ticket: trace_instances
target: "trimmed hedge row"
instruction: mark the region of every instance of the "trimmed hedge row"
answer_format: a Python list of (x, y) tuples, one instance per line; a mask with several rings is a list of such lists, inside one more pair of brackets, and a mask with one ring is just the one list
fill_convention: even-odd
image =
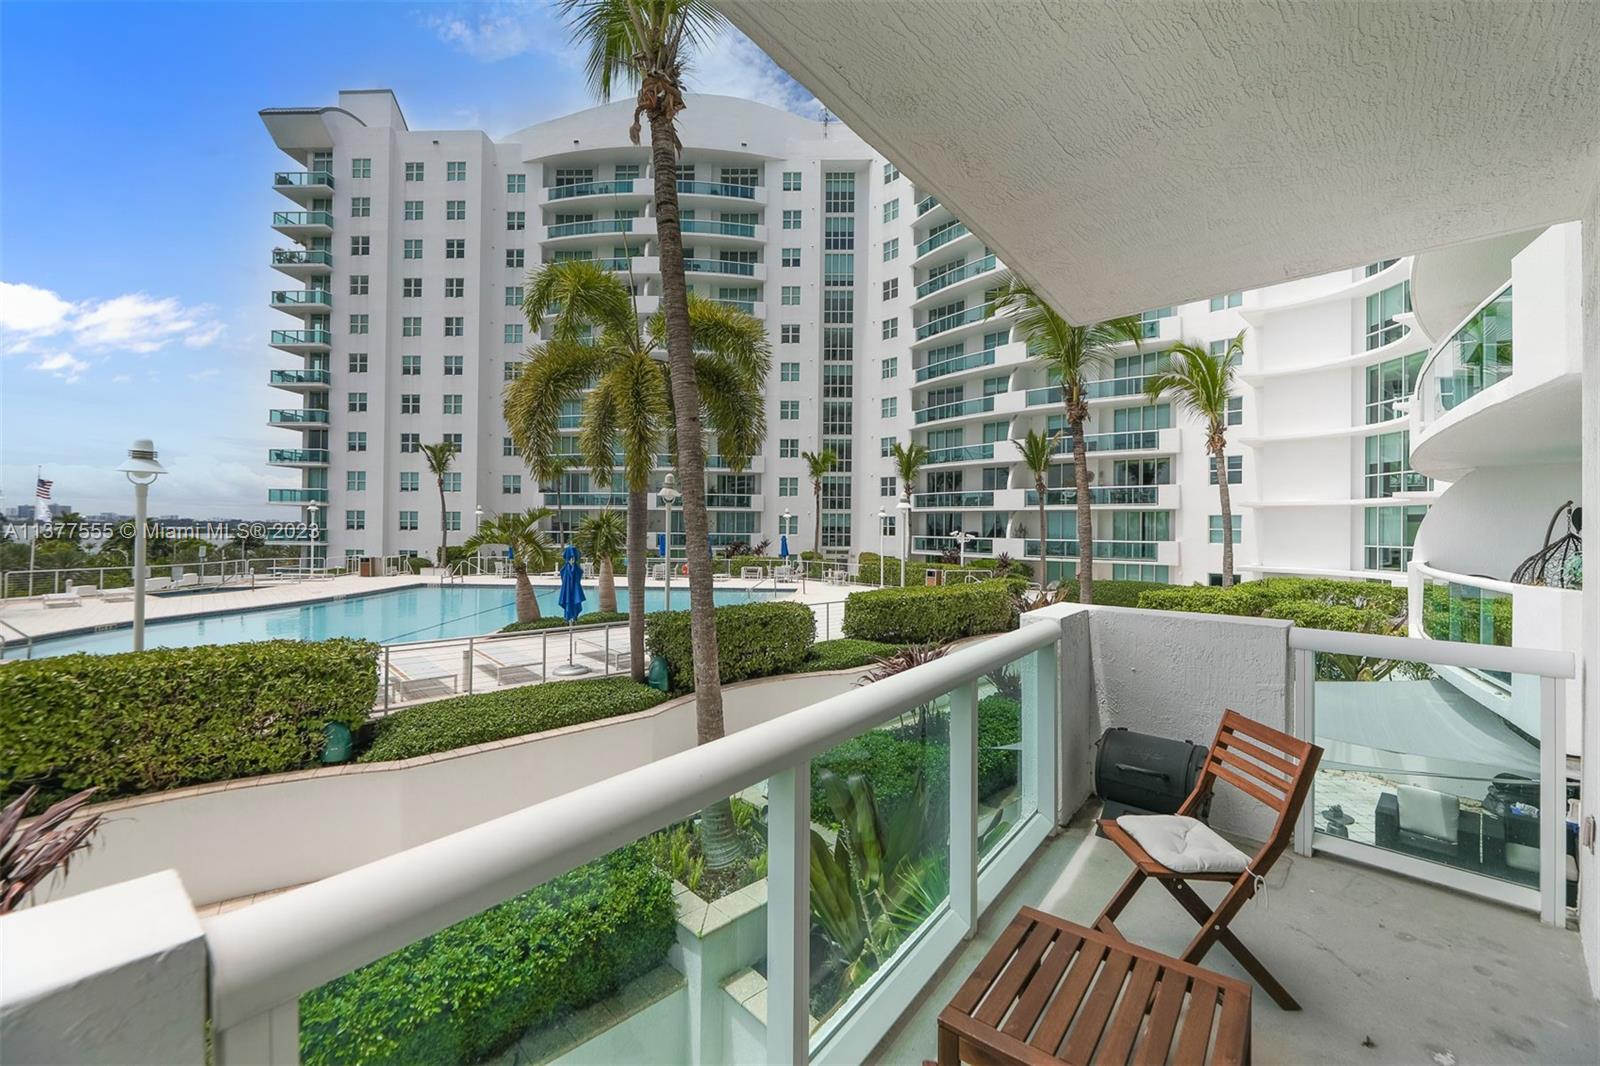
[[(1097, 579), (1092, 584), (1093, 604), (1102, 606), (1135, 607), (1142, 606), (1140, 599), (1145, 592), (1170, 590), (1175, 587), (1167, 583), (1130, 580)], [(1068, 579), (1059, 583), (1065, 602), (1079, 602), (1079, 587), (1076, 579)]]
[(1393, 620), (1405, 618), (1407, 606), (1407, 589), (1381, 581), (1348, 581), (1314, 578), (1276, 577), (1237, 584), (1229, 588), (1202, 586), (1166, 586), (1141, 593), (1137, 605), (1142, 608), (1257, 617), (1267, 617), (1269, 609), (1285, 609), (1283, 605), (1298, 602), (1370, 612), (1361, 616), (1365, 622), (1377, 617)]
[[(526, 622), (512, 622), (502, 627), (498, 632), (523, 632), (566, 627), (568, 623), (558, 615), (531, 620)], [(596, 611), (577, 616), (574, 625), (581, 626), (610, 623), (626, 622), (629, 616), (623, 612), (610, 612)]]
[[(810, 654), (815, 638), (815, 615), (808, 605), (790, 602), (737, 604), (715, 608), (720, 677), (723, 683), (799, 671)], [(694, 686), (691, 617), (688, 611), (650, 613), (646, 619), (646, 644), (651, 654), (666, 661), (672, 693), (691, 692)]]
[(843, 631), (846, 637), (897, 644), (918, 643), (940, 643), (982, 634), (1007, 631), (1018, 627), (1018, 611), (1015, 594), (1024, 584), (1018, 579), (1002, 579), (952, 586), (911, 586), (853, 593), (845, 601)]
[(873, 641), (843, 638), (815, 643), (810, 655), (800, 668), (802, 672), (814, 672), (836, 670), (865, 666), (874, 663), (878, 658), (889, 656), (897, 650), (896, 645)]
[(670, 878), (651, 864), (643, 846), (634, 843), (303, 995), (299, 1003), (301, 1061), (311, 1066), (357, 1063), (455, 1064), (481, 1061), (508, 1049), (528, 1029), (609, 996), (623, 984), (660, 965), (675, 940), (676, 908)]
[(325, 725), (336, 721), (355, 731), (369, 715), (377, 695), (377, 645), (360, 640), (335, 639), (315, 642), (284, 640), (152, 650), (110, 655), (79, 654), (7, 663), (0, 673), (0, 794), (10, 795), (32, 784), (40, 785), (38, 807), (93, 785), (98, 801), (236, 778), (290, 771), (314, 765), (323, 751)]
[(626, 678), (606, 678), (534, 685), (430, 702), (393, 713), (377, 722), (374, 740), (358, 761), (369, 762), (405, 759), (643, 711), (667, 699), (664, 693)]

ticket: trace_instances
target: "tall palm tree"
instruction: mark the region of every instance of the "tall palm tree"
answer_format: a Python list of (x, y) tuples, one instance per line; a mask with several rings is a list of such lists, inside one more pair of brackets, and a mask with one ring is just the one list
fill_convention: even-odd
[[(921, 468), (929, 459), (929, 450), (925, 444), (913, 441), (905, 446), (896, 441), (892, 446), (892, 453), (901, 485), (901, 496), (907, 506), (901, 509), (901, 522), (909, 525), (911, 512), (910, 507), (913, 497), (917, 478)], [(900, 561), (902, 586), (906, 583), (907, 554), (902, 552)], [(910, 529), (900, 530), (900, 535), (905, 538), (900, 544), (909, 544)]]
[(815, 510), (815, 530), (813, 549), (820, 557), (821, 549), (820, 535), (821, 517), (821, 501), (824, 477), (837, 467), (838, 457), (831, 449), (825, 448), (819, 453), (803, 452), (801, 456), (806, 463), (814, 494)]
[(557, 566), (559, 556), (557, 548), (545, 532), (537, 528), (537, 524), (551, 516), (548, 507), (518, 512), (501, 513), (479, 524), (477, 531), (464, 542), (464, 547), (473, 552), (492, 545), (505, 545), (512, 549), (512, 567), (516, 588), (516, 614), (518, 623), (540, 618), (539, 606), (528, 576), (530, 572), (545, 572)]
[(564, 510), (562, 500), (565, 494), (564, 483), (566, 473), (579, 464), (575, 456), (560, 454), (547, 456), (548, 483), (552, 486), (555, 496), (554, 520), (552, 526), (552, 539), (558, 541), (566, 540), (565, 530)]
[[(1012, 326), (1022, 336), (1034, 361), (1060, 383), (1072, 450), (1077, 510), (1077, 570), (1080, 603), (1092, 603), (1093, 535), (1088, 464), (1084, 428), (1088, 415), (1087, 372), (1108, 362), (1120, 346), (1131, 343), (1137, 349), (1141, 344), (1142, 328), (1138, 316), (1124, 316), (1084, 326), (1073, 325), (1053, 309), (1026, 281), (1009, 273), (1003, 276), (989, 314), (1013, 311)], [(1041, 556), (1046, 531), (1041, 529)]]
[(1228, 407), (1234, 392), (1236, 360), (1242, 359), (1244, 335), (1242, 331), (1227, 343), (1225, 350), (1217, 354), (1192, 343), (1175, 344), (1171, 351), (1171, 367), (1147, 377), (1145, 385), (1146, 395), (1153, 403), (1168, 395), (1182, 408), (1203, 423), (1206, 430), (1206, 449), (1211, 458), (1219, 490), (1222, 532), (1222, 585), (1227, 588), (1234, 583), (1232, 516), (1225, 450)]
[(448, 516), (445, 494), (445, 476), (449, 472), (456, 454), (456, 447), (452, 444), (442, 441), (434, 444), (423, 445), (421, 449), (429, 472), (435, 477), (441, 506), (441, 542), (438, 553), (437, 562), (440, 567), (445, 566), (447, 561)]
[(608, 509), (583, 518), (577, 533), (577, 544), (586, 555), (598, 561), (598, 610), (605, 612), (616, 612), (617, 601), (614, 573), (615, 559), (624, 554), (626, 547), (626, 521), (621, 513)]
[(1055, 450), (1061, 433), (1045, 434), (1029, 428), (1026, 438), (1017, 443), (1023, 462), (1034, 479), (1034, 485), (1038, 498), (1038, 535), (1040, 539), (1040, 559), (1039, 578), (1041, 586), (1048, 583), (1048, 539), (1046, 503), (1048, 491), (1047, 477), (1053, 462)]

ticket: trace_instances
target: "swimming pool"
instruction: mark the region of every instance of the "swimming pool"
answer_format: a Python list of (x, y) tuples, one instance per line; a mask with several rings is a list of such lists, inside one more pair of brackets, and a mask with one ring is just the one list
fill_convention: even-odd
[[(514, 587), (424, 585), (411, 588), (284, 607), (266, 608), (147, 623), (146, 648), (179, 647), (278, 639), (315, 640), (349, 636), (385, 644), (486, 634), (515, 620)], [(104, 654), (131, 650), (131, 629), (123, 628), (36, 640), (32, 649), (34, 658), (81, 652)], [(541, 616), (559, 616), (556, 587), (537, 590)], [(714, 594), (718, 605), (747, 602), (746, 590), (717, 589)], [(663, 589), (646, 591), (646, 612), (662, 610), (666, 603)], [(598, 610), (598, 592), (593, 586), (586, 586), (585, 611)], [(674, 589), (673, 607), (688, 609), (688, 589)], [(628, 610), (628, 592), (619, 586), (617, 594), (619, 612)], [(16, 657), (21, 649), (9, 648), (7, 657)]]

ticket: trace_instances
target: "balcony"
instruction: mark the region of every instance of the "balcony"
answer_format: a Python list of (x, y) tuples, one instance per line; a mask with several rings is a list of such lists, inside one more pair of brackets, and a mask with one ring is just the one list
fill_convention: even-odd
[[(920, 341), (966, 327), (986, 322), (992, 317), (993, 305), (986, 303), (935, 319), (918, 326), (916, 332), (916, 340)], [(1010, 323), (1001, 323), (1008, 328)]]
[[(1178, 431), (1174, 429), (1164, 429), (1086, 434), (1084, 438), (1086, 453), (1127, 452), (1176, 452), (1178, 448)], [(1073, 451), (1071, 437), (1064, 436), (1056, 443), (1054, 454), (1069, 454)]]
[(755, 224), (692, 219), (680, 222), (681, 233), (757, 241), (765, 241), (765, 227)]
[(955, 269), (947, 271), (917, 286), (915, 295), (918, 303), (927, 297), (963, 282), (989, 274), (996, 270), (998, 264), (995, 256), (989, 255)]
[[(1179, 545), (1174, 541), (1096, 539), (1093, 544), (1093, 555), (1096, 560), (1153, 562), (1165, 565), (1177, 565)], [(1051, 539), (1046, 542), (1050, 558), (1077, 558), (1080, 553), (1075, 539)], [(1027, 539), (1024, 545), (1024, 555), (1029, 558), (1039, 558), (1039, 543), (1038, 539)]]
[(765, 195), (762, 187), (730, 183), (678, 180), (677, 191), (683, 200), (707, 199), (716, 201), (725, 200), (741, 201), (746, 204), (765, 202)]
[(318, 275), (326, 275), (332, 268), (333, 259), (330, 252), (320, 249), (297, 249), (275, 248), (272, 252), (271, 265), (280, 272), (302, 280)]
[(305, 239), (317, 236), (330, 236), (333, 231), (333, 215), (326, 211), (282, 211), (272, 213), (272, 228), (285, 235), (295, 239)]
[(940, 202), (936, 197), (930, 194), (918, 202), (916, 206), (916, 216), (920, 218), (934, 208), (939, 206)]
[[(1104, 486), (1090, 489), (1090, 504), (1098, 506), (1121, 506), (1169, 508), (1176, 507), (1176, 485), (1143, 485), (1139, 486)], [(1077, 488), (1068, 487), (1048, 490), (1045, 495), (1045, 507), (1076, 506)], [(1024, 492), (1023, 506), (1036, 508), (1040, 503), (1038, 490), (1029, 489)]]
[(711, 302), (736, 309), (754, 317), (765, 319), (765, 303), (760, 301), (750, 301), (716, 298), (711, 298)]
[(994, 443), (979, 444), (930, 449), (927, 461), (928, 465), (993, 460), (995, 452)]
[(1098, 379), (1087, 382), (1086, 396), (1089, 400), (1116, 398), (1143, 398), (1147, 378), (1142, 375)]
[(543, 505), (547, 507), (576, 508), (625, 508), (628, 503), (628, 492), (543, 492)]
[(917, 368), (915, 379), (918, 383), (966, 371), (996, 365), (996, 349), (986, 349), (981, 351), (933, 363)]
[(915, 424), (920, 425), (931, 422), (980, 415), (993, 412), (995, 408), (995, 396), (985, 396), (977, 398), (922, 408), (915, 411)]
[(759, 500), (758, 496), (746, 493), (714, 493), (709, 492), (706, 496), (706, 507), (714, 509), (748, 510), (752, 508), (752, 500)]
[(271, 488), (268, 494), (268, 504), (299, 504), (324, 503), (328, 501), (329, 494), (327, 488), (287, 488), (283, 489)]
[[(917, 536), (912, 538), (912, 551), (920, 553), (938, 555), (957, 549), (957, 538), (950, 536)], [(966, 541), (962, 554), (966, 557), (986, 557), (994, 555), (994, 538), (978, 537)]]
[(269, 412), (269, 424), (273, 426), (303, 426), (314, 427), (326, 425), (329, 421), (329, 411), (322, 409), (293, 408), (291, 409), (274, 409)]
[(278, 466), (301, 467), (326, 466), (330, 463), (330, 452), (325, 449), (300, 448), (302, 449), (270, 449), (268, 455), (268, 464)]
[(275, 369), (270, 372), (269, 383), (274, 387), (301, 392), (325, 389), (331, 384), (331, 373), (324, 369), (297, 369)]
[(556, 186), (548, 186), (543, 189), (541, 202), (548, 203), (595, 197), (618, 197), (631, 199), (649, 199), (653, 193), (653, 183), (647, 179), (623, 179), (608, 181), (595, 181)]
[(269, 305), (272, 309), (297, 314), (326, 314), (332, 306), (331, 293), (325, 289), (306, 289), (302, 290), (275, 290), (270, 293)]
[(1032, 389), (1026, 391), (1026, 406), (1030, 407), (1050, 405), (1058, 406), (1064, 403), (1064, 389), (1058, 385)]
[(300, 354), (329, 351), (332, 343), (332, 334), (326, 329), (304, 329), (302, 330), (272, 330), (270, 336), (270, 346), (283, 351)]
[(282, 194), (298, 202), (306, 202), (312, 199), (324, 199), (333, 195), (334, 179), (330, 172), (323, 170), (293, 171), (275, 173), (272, 186)]
[(550, 225), (546, 228), (547, 240), (556, 240), (565, 238), (634, 233), (636, 224), (645, 220), (637, 218), (623, 218), (621, 219), (599, 219)]
[(953, 491), (949, 492), (930, 492), (913, 494), (912, 501), (914, 508), (976, 509), (988, 509), (994, 507), (995, 497), (994, 491)]
[(696, 258), (684, 260), (685, 273), (706, 273), (756, 279), (765, 275), (761, 264)]
[(972, 234), (965, 224), (957, 223), (940, 230), (919, 243), (916, 248), (916, 258), (919, 259), (940, 248)]

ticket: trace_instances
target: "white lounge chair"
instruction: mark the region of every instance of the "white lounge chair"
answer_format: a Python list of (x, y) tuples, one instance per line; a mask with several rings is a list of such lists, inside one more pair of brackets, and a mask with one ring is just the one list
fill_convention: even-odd
[(614, 637), (608, 649), (607, 645), (603, 639), (597, 640), (591, 637), (577, 639), (577, 643), (583, 655), (606, 663), (611, 671), (620, 672), (628, 670), (631, 666), (631, 652), (627, 645), (627, 637), (625, 633), (619, 639)]
[(46, 594), (41, 599), (46, 608), (80, 607), (82, 602), (79, 597), (70, 592)]
[(145, 588), (147, 592), (155, 592), (164, 590), (174, 586), (174, 582), (172, 578), (168, 577), (152, 577), (145, 580)]
[(459, 675), (456, 670), (422, 662), (402, 666), (392, 662), (389, 665), (386, 683), (391, 686), (397, 701), (404, 701), (405, 697), (406, 687), (431, 682), (448, 682), (451, 693), (459, 692)]
[(741, 568), (741, 579), (746, 580), (757, 581), (761, 580), (765, 577), (765, 573), (762, 567), (758, 566), (745, 566)]
[(475, 653), (484, 661), (480, 665), (492, 673), (498, 685), (503, 683), (503, 673), (509, 670), (542, 671), (544, 661), (542, 647), (537, 650), (529, 644), (521, 644), (509, 642), (494, 642), (486, 645), (476, 646)]
[(96, 586), (79, 584), (70, 586), (69, 591), (81, 599), (88, 598), (97, 598), (103, 595), (103, 590)]
[(131, 602), (134, 597), (134, 592), (132, 587), (115, 589), (105, 591), (103, 596), (104, 602)]

